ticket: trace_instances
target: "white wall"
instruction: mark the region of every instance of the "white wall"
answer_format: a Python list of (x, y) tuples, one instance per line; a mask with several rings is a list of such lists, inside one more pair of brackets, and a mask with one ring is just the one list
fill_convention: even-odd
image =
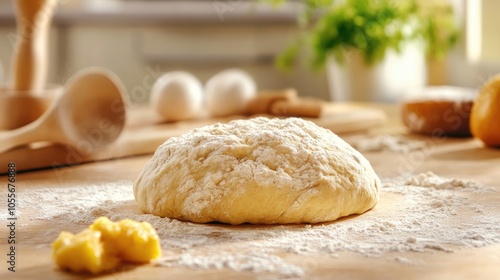
[(482, 24), (483, 33), (482, 52), (482, 60), (486, 62), (500, 64), (500, 1), (496, 0), (482, 0), (483, 11)]
[[(475, 24), (481, 28), (478, 30), (468, 30), (468, 33), (464, 33), (458, 47), (450, 53), (447, 62), (448, 82), (454, 85), (478, 88), (490, 77), (500, 72), (500, 17), (498, 13), (500, 10), (500, 1), (496, 0), (450, 0), (455, 6), (458, 12), (457, 16), (465, 31), (468, 24)], [(466, 12), (467, 1), (472, 1), (468, 3), (479, 4), (481, 9), (477, 18), (467, 17), (467, 10)], [(467, 46), (473, 45), (478, 46), (478, 50), (473, 57), (467, 55), (471, 51)], [(470, 20), (477, 20), (480, 22), (473, 22)]]
[[(120, 76), (131, 94), (150, 90), (152, 83), (163, 72), (182, 70), (191, 72), (203, 82), (218, 72), (227, 68), (241, 68), (249, 72), (257, 82), (259, 89), (280, 89), (288, 87), (296, 87), (300, 95), (328, 99), (328, 90), (324, 73), (314, 73), (304, 64), (288, 75), (275, 68), (272, 61), (259, 62), (259, 57), (280, 53), (295, 34), (292, 28), (285, 26), (254, 26), (250, 25), (234, 26), (133, 26), (124, 26), (74, 26), (64, 29), (64, 44), (59, 46), (65, 50), (64, 57), (60, 57), (64, 62), (64, 75), (89, 66), (101, 66), (109, 68)], [(136, 101), (145, 102), (144, 98), (132, 98)]]

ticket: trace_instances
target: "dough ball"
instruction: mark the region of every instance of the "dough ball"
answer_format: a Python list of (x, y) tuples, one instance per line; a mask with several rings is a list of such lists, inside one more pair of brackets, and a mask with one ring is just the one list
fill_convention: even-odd
[(217, 124), (196, 129), (178, 137), (171, 138), (159, 147), (134, 184), (135, 199), (143, 212), (165, 217), (201, 223), (214, 221), (232, 224), (252, 223), (263, 224), (315, 223), (331, 221), (344, 216), (363, 213), (376, 205), (379, 196), (380, 180), (366, 159), (361, 154), (332, 132), (300, 118), (272, 119), (261, 117), (248, 120), (238, 120), (225, 124)]
[(256, 86), (254, 81), (251, 76), (242, 70), (234, 69), (230, 69), (219, 73), (212, 77), (207, 83), (205, 89), (206, 100), (208, 109), (211, 115), (215, 117), (220, 117), (233, 115), (244, 114), (249, 101), (256, 96)]
[(179, 71), (164, 74), (157, 80), (153, 87), (151, 95), (150, 104), (161, 116), (170, 121), (179, 121), (194, 118), (201, 111), (203, 99), (202, 86), (199, 80), (190, 73)]

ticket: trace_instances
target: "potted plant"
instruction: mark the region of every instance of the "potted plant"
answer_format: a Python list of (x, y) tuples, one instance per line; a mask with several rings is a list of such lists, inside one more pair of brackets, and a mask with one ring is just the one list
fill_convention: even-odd
[[(312, 52), (312, 62), (315, 67), (327, 67), (332, 100), (364, 100), (393, 101), (409, 89), (426, 85), (426, 61), (443, 58), (447, 52), (456, 44), (459, 33), (455, 21), (452, 7), (444, 1), (414, 0), (304, 0), (305, 10), (298, 19), (305, 31), (305, 36), (293, 44), (278, 57), (278, 66), (282, 68), (290, 68), (302, 46), (307, 45)], [(286, 0), (260, 0), (280, 4)]]

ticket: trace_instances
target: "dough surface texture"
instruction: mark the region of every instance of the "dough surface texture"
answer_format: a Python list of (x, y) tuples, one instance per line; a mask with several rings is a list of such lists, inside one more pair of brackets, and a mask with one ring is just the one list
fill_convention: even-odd
[(200, 223), (205, 223), (214, 221), (232, 224), (252, 223), (263, 224), (315, 223), (331, 221), (344, 216), (364, 213), (375, 206), (379, 198), (380, 180), (366, 158), (331, 131), (299, 118), (273, 119), (260, 117), (247, 120), (238, 120), (225, 124), (218, 124), (202, 127), (177, 137), (170, 138), (158, 148), (139, 176), (134, 185), (134, 196), (143, 212), (159, 216)]

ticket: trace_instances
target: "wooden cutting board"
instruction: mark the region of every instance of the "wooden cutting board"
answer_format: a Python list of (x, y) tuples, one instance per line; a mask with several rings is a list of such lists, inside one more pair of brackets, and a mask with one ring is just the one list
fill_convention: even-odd
[[(138, 108), (129, 110), (126, 127), (116, 142), (102, 150), (96, 151), (87, 156), (79, 155), (73, 148), (49, 143), (37, 143), (12, 150), (0, 155), (0, 174), (5, 174), (9, 162), (15, 162), (18, 171), (22, 171), (78, 164), (88, 162), (113, 159), (145, 154), (153, 153), (159, 145), (169, 138), (177, 136), (199, 127), (220, 122), (228, 122), (235, 119), (248, 118), (244, 116), (235, 116), (223, 118), (201, 118), (196, 120), (170, 123), (162, 123), (158, 116), (149, 108)], [(382, 124), (387, 120), (384, 112), (378, 109), (351, 103), (325, 103), (323, 114), (320, 118), (307, 119), (338, 134), (348, 133), (367, 130)]]

